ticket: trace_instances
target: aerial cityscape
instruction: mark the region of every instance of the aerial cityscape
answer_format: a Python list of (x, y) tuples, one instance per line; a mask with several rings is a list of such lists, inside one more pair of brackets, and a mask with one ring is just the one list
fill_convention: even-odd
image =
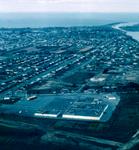
[[(102, 24), (83, 25), (60, 26), (56, 24), (52, 26), (45, 26), (41, 27), (33, 26), (25, 26), (11, 27), (6, 24), (0, 25), (0, 146), (0, 150), (26, 150), (30, 149), (39, 150), (72, 150), (138, 150), (139, 144), (139, 21), (119, 21), (115, 19)], [(18, 9), (13, 6), (8, 8), (11, 11)], [(39, 5), (44, 5), (47, 0), (43, 0)], [(60, 5), (57, 0), (53, 5)], [(51, 8), (52, 0), (48, 2)], [(66, 6), (64, 0), (61, 5)], [(92, 2), (88, 0), (88, 4), (86, 7)], [(21, 0), (20, 4), (25, 4)], [(7, 7), (4, 5), (2, 10)], [(0, 1), (1, 4), (6, 3)], [(2, 19), (0, 14), (0, 20)]]

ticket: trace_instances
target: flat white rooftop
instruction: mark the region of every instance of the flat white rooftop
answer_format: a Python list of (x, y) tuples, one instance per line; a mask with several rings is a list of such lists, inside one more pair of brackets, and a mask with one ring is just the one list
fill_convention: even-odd
[(67, 119), (80, 120), (90, 120), (99, 121), (107, 109), (108, 108), (108, 104), (104, 109), (100, 115), (101, 116), (85, 116), (70, 114), (64, 114), (63, 113), (62, 118)]
[(39, 96), (34, 100), (30, 101), (26, 100), (18, 102), (13, 105), (2, 105), (2, 108), (5, 109), (5, 113), (18, 114), (21, 116), (28, 116), (47, 119), (60, 119), (71, 120), (96, 121), (100, 121), (105, 122), (109, 120), (112, 114), (119, 102), (120, 101), (120, 97), (115, 93), (111, 93), (107, 94), (103, 93), (98, 94), (86, 93), (69, 93), (71, 94), (57, 95), (43, 95)]
[(44, 114), (40, 113), (36, 113), (33, 115), (39, 117), (52, 118), (56, 118), (58, 116), (55, 114)]

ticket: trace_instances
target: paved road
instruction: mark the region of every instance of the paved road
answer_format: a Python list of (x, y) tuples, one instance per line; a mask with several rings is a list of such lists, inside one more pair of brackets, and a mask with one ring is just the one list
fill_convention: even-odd
[[(123, 146), (123, 143), (118, 142), (110, 140), (102, 139), (103, 138), (98, 138), (90, 136), (83, 135), (75, 133), (73, 133), (65, 131), (55, 131), (51, 130), (53, 131), (50, 130), (50, 133), (57, 137), (61, 137), (69, 139), (71, 138), (72, 139), (77, 139), (75, 140), (90, 142), (103, 145), (112, 147), (116, 147), (118, 148)], [(47, 142), (47, 139), (49, 132), (48, 130), (46, 137), (45, 135), (41, 138), (45, 141), (46, 140)]]
[(139, 130), (138, 130), (127, 143), (117, 150), (132, 150), (130, 149), (134, 148), (134, 145), (135, 147), (138, 143), (139, 145)]

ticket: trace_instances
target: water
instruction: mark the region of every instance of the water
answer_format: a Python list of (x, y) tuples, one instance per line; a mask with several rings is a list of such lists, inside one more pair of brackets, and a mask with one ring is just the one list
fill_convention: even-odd
[(127, 35), (132, 36), (132, 38), (133, 38), (138, 41), (139, 41), (139, 32), (127, 32)]
[(40, 27), (59, 26), (91, 26), (102, 25), (111, 23), (116, 22), (135, 22), (139, 21), (139, 13), (1, 13), (0, 16), (0, 27), (11, 27), (15, 28), (26, 27)]
[(139, 32), (135, 32), (127, 31), (119, 27), (130, 26), (132, 26), (138, 24), (139, 22), (138, 20), (138, 22), (128, 23), (121, 23), (113, 26), (113, 28), (120, 30), (124, 32), (128, 35), (132, 37), (134, 39), (138, 41), (139, 41)]

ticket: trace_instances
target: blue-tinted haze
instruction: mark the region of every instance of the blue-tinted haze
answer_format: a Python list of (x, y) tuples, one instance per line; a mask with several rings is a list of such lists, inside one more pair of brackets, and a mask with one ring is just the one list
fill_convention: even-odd
[(1, 13), (0, 16), (0, 27), (39, 27), (58, 26), (87, 26), (100, 25), (107, 24), (115, 22), (139, 22), (139, 13)]

